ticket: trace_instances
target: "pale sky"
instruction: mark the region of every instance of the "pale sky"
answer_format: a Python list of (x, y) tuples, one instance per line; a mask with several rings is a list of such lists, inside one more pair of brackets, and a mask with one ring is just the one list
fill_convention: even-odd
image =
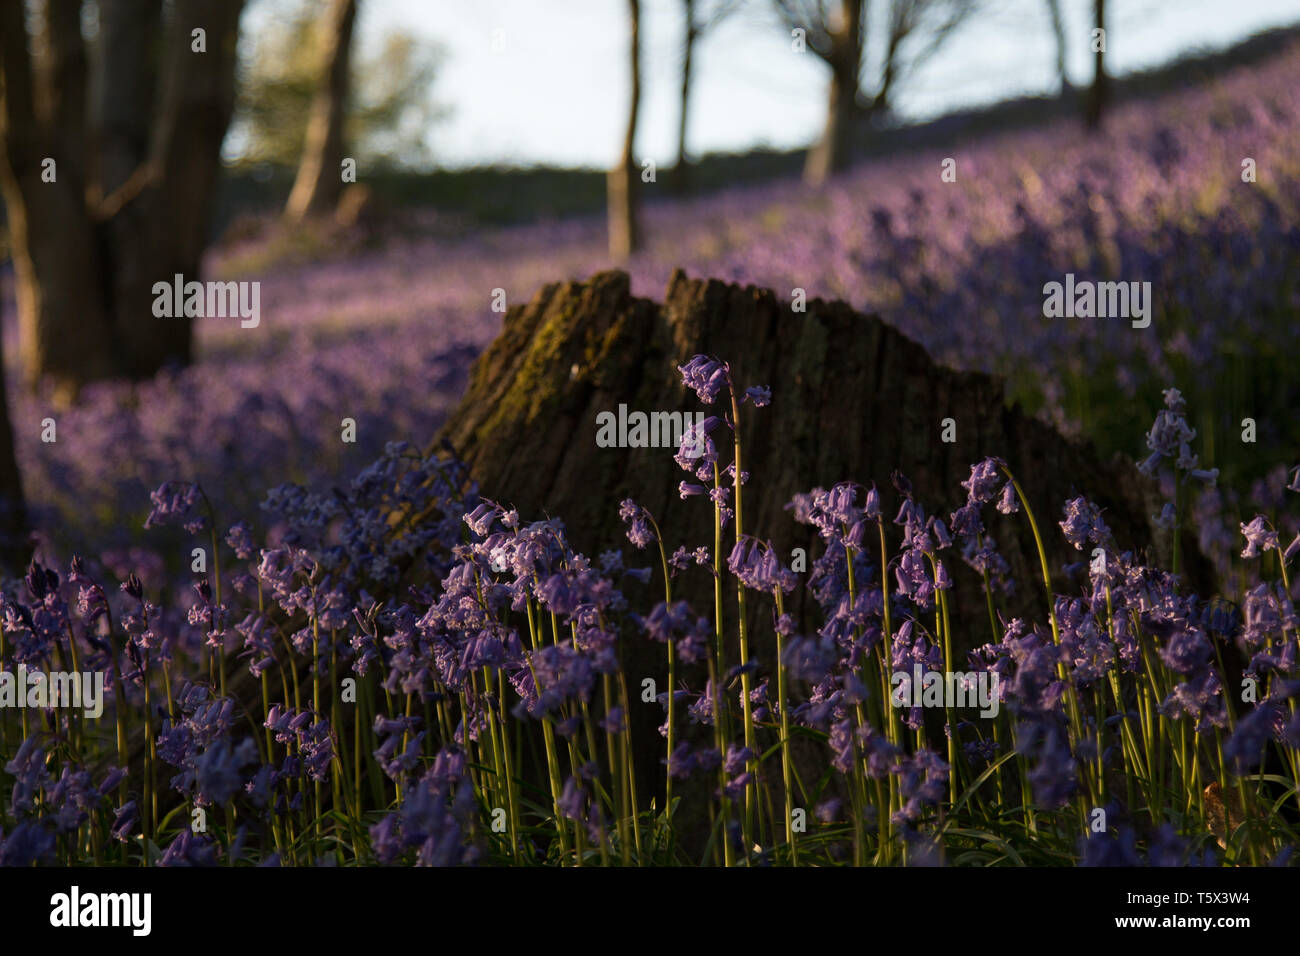
[[(433, 91), (435, 99), (450, 108), (450, 116), (430, 130), (428, 141), (440, 166), (498, 163), (609, 166), (620, 148), (629, 86), (626, 64), (627, 3), (622, 0), (361, 0), (358, 35), (364, 51), (374, 49), (385, 31), (399, 29), (440, 43), (447, 54)], [(763, 144), (784, 148), (802, 147), (817, 137), (824, 115), (826, 68), (813, 54), (792, 52), (790, 38), (771, 14), (768, 0), (751, 0), (742, 12), (716, 29), (698, 46), (689, 141), (693, 152), (743, 149)], [(909, 120), (931, 117), (953, 109), (1056, 88), (1055, 47), (1044, 0), (983, 0), (984, 6), (896, 96), (898, 111)], [(1300, 22), (1300, 0), (1110, 0), (1107, 55), (1114, 73), (1155, 66), (1191, 49), (1219, 49), (1263, 29)], [(682, 0), (642, 0), (642, 110), (637, 143), (637, 157), (668, 165), (675, 156), (681, 56)], [(1075, 84), (1086, 83), (1091, 71), (1089, 36), (1092, 0), (1063, 0), (1071, 52), (1068, 68)], [(244, 25), (256, 29), (257, 6)]]

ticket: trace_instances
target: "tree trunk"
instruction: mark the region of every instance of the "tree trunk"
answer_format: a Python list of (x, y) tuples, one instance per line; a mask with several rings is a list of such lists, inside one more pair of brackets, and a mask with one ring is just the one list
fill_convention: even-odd
[[(192, 356), (192, 322), (180, 317), (156, 319), (152, 316), (153, 283), (176, 274), (199, 279), (202, 253), (210, 238), (212, 202), (221, 172), (220, 150), (233, 111), (235, 91), (234, 75), (241, 0), (190, 0), (177, 3), (166, 33), (160, 71), (162, 90), (151, 142), (150, 163), (154, 171), (153, 187), (143, 194), (137, 210), (138, 229), (135, 250), (154, 254), (153, 266), (133, 274), (130, 287), (121, 264), (115, 262), (120, 288), (114, 299), (114, 332), (119, 344), (123, 371), (131, 377), (148, 377), (169, 362), (188, 363)], [(190, 52), (191, 30), (202, 27), (207, 31), (207, 53), (199, 55)]]
[(1064, 21), (1060, 6), (1060, 0), (1046, 0), (1056, 46), (1057, 69), (1061, 85), (1060, 91), (1063, 96), (1068, 96), (1072, 89), (1068, 78), (1067, 61), (1068, 46), (1066, 38)]
[(58, 154), (61, 158), (59, 172), (79, 195), (85, 185), (85, 137), (87, 66), (86, 50), (81, 34), (80, 3), (61, 3), (46, 2), (43, 8), (45, 18), (44, 49), (36, 68), (38, 79), (38, 106), (41, 120), (53, 133)]
[(326, 68), (313, 102), (302, 159), (286, 208), (286, 217), (292, 222), (332, 213), (337, 205), (342, 189), (340, 166), (344, 158), (344, 136), (345, 112), (350, 82), (350, 57), (357, 5), (355, 0), (333, 0), (326, 22)]
[(90, 137), (94, 167), (91, 172), (91, 186), (95, 207), (120, 189), (145, 165), (149, 155), (150, 131), (158, 82), (158, 50), (161, 42), (162, 0), (134, 3), (117, 0), (101, 0), (99, 14), (99, 35), (91, 51), (92, 62)]
[[(3, 72), (3, 107), (0, 111), (0, 184), (5, 200), (14, 259), (22, 365), (27, 384), (33, 384), (39, 375), (48, 374), (59, 382), (106, 376), (112, 367), (106, 316), (94, 276), (101, 275), (101, 265), (91, 225), (85, 214), (81, 179), (78, 174), (81, 155), (69, 157), (59, 148), (72, 142), (72, 133), (57, 126), (68, 111), (76, 109), (77, 97), (70, 93), (37, 95), (22, 4), (0, 4), (0, 68)], [(43, 78), (54, 81), (75, 64), (58, 47), (66, 37), (59, 24), (46, 23), (47, 60)], [(53, 20), (55, 4), (46, 4), (45, 12)], [(53, 168), (45, 166), (48, 158), (55, 161)], [(41, 104), (44, 117), (37, 113), (37, 103)]]
[(608, 173), (607, 190), (609, 244), (610, 257), (617, 261), (624, 261), (640, 246), (640, 240), (637, 201), (637, 178), (634, 154), (634, 145), (639, 111), (641, 84), (639, 54), (640, 0), (628, 0), (630, 16), (630, 36), (629, 53), (631, 72), (631, 94), (626, 132), (619, 164)]
[(821, 186), (831, 175), (847, 166), (849, 150), (847, 141), (853, 126), (857, 111), (855, 99), (858, 85), (858, 77), (856, 70), (851, 76), (840, 70), (832, 74), (825, 125), (820, 139), (807, 156), (803, 176), (805, 183), (811, 186)]
[[(181, 274), (186, 281), (198, 280), (201, 253), (209, 237), (211, 203), (220, 170), (220, 148), (233, 109), (235, 50), (242, 0), (178, 0), (165, 6), (159, 2), (99, 0), (100, 33), (93, 56), (90, 108), (86, 110), (86, 62), (75, 4), (45, 4), (45, 58), (36, 70), (30, 60), (21, 4), (3, 4), (0, 52), (5, 80), (1, 181), (13, 228), (24, 377), (30, 383), (49, 376), (64, 395), (93, 380), (115, 375), (145, 378), (171, 362), (187, 362), (191, 355), (191, 321), (184, 316), (154, 317), (153, 285)], [(56, 181), (42, 181), (44, 159), (56, 160)], [(193, 50), (193, 30), (204, 30), (205, 50)]]
[[(770, 385), (772, 406), (741, 409), (744, 462), (751, 477), (744, 498), (746, 531), (770, 541), (788, 565), (794, 548), (806, 549), (809, 565), (823, 550), (815, 530), (795, 522), (785, 507), (794, 494), (848, 480), (879, 487), (884, 511), (892, 519), (901, 501), (890, 485), (891, 472), (900, 469), (929, 513), (945, 517), (963, 502), (971, 465), (992, 454), (1007, 459), (1036, 513), (1052, 571), (1089, 557), (1071, 548), (1056, 527), (1064, 501), (1082, 492), (1101, 506), (1121, 548), (1162, 549), (1169, 537), (1154, 533), (1147, 516), (1159, 511), (1157, 488), (1128, 462), (1101, 463), (1089, 448), (1006, 403), (1000, 384), (983, 374), (954, 371), (935, 364), (921, 347), (882, 322), (838, 302), (810, 301), (805, 312), (795, 312), (769, 291), (673, 275), (663, 304), (632, 297), (627, 274), (610, 271), (583, 283), (552, 284), (508, 312), (500, 338), (476, 361), (467, 393), (441, 435), (465, 459), (484, 496), (516, 507), (522, 519), (561, 518), (573, 548), (593, 556), (613, 547), (633, 556), (628, 566), (656, 566), (657, 558), (630, 549), (617, 503), (628, 496), (654, 514), (669, 550), (712, 543), (712, 512), (706, 499), (681, 499), (677, 485), (686, 476), (674, 461), (672, 448), (601, 448), (595, 442), (601, 412), (721, 412), (701, 405), (681, 384), (677, 367), (699, 352), (730, 361), (736, 386)], [(1005, 615), (1047, 620), (1037, 546), (1023, 515), (1000, 516), (990, 507), (983, 518), (1020, 587), (1001, 602)], [(959, 654), (991, 639), (981, 577), (954, 556), (949, 565)], [(623, 669), (638, 680), (652, 676), (662, 689), (667, 678), (662, 646), (634, 634), (624, 640)], [(637, 766), (661, 767), (663, 739), (655, 731), (663, 712), (646, 706), (631, 713)], [(712, 577), (688, 571), (674, 582), (674, 598), (687, 599), (698, 614), (713, 611)], [(751, 652), (769, 668), (774, 654), (769, 601), (752, 603)], [(786, 606), (804, 629), (821, 624), (801, 587)], [(629, 602), (643, 614), (662, 594), (661, 580), (629, 591)], [(1204, 560), (1189, 552), (1187, 573), (1193, 584), (1209, 580)], [(956, 444), (939, 440), (945, 417), (956, 423)], [(735, 599), (725, 606), (727, 633), (734, 635)], [(702, 675), (689, 673), (690, 686), (703, 686)], [(733, 543), (724, 532), (724, 558)]]
[(2, 343), (0, 343), (0, 569), (6, 577), (15, 577), (22, 574), (31, 558), (32, 550), (21, 478), (16, 459), (6, 391), (3, 378), (4, 361)]
[(683, 0), (686, 29), (684, 41), (684, 56), (681, 82), (677, 156), (673, 176), (673, 190), (679, 194), (684, 194), (688, 184), (687, 151), (687, 137), (690, 95), (693, 64), (693, 53), (698, 34), (695, 18), (695, 0)]
[(821, 138), (807, 156), (804, 169), (804, 181), (811, 186), (820, 186), (834, 173), (844, 168), (849, 158), (849, 140), (857, 113), (856, 96), (859, 88), (863, 38), (862, 0), (841, 0), (841, 25), (831, 33), (831, 50), (826, 58), (832, 72), (828, 95), (827, 115)]
[(1095, 0), (1095, 28), (1102, 31), (1102, 41), (1095, 53), (1093, 82), (1088, 101), (1085, 119), (1089, 128), (1094, 130), (1100, 127), (1109, 98), (1108, 79), (1105, 68), (1104, 56), (1105, 36), (1105, 0)]

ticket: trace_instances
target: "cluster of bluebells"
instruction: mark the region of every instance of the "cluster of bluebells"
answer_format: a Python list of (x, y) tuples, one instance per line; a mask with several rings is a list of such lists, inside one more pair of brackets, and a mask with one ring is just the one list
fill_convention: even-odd
[[(418, 614), (407, 604), (376, 597), (405, 579), (437, 577), (450, 569), (475, 492), (460, 463), (394, 443), (344, 491), (321, 499), (292, 484), (271, 490), (266, 502), (270, 528), (259, 547), (250, 524), (238, 521), (223, 535), (209, 572), (195, 582), (184, 605), (156, 603), (133, 572), (115, 589), (100, 584), (112, 573), (90, 561), (74, 557), (66, 578), (34, 561), (18, 592), (3, 595), (5, 666), (45, 670), (76, 660), (82, 669), (101, 672), (113, 695), (101, 726), (148, 717), (144, 728), (122, 724), (97, 742), (127, 759), (97, 787), (90, 784), (89, 765), (73, 761), (63, 764), (62, 779), (51, 778), (49, 748), (73, 736), (83, 741), (92, 725), (47, 708), (33, 723), (5, 771), (17, 779), (3, 843), (6, 862), (49, 861), (58, 837), (102, 817), (116, 843), (134, 846), (175, 802), (197, 809), (237, 807), (266, 831), (300, 815), (314, 785), (331, 782), (339, 770), (338, 734), (322, 698), (319, 711), (298, 689), (335, 668), (362, 675), (377, 666), (387, 671), (384, 687), (398, 689), (432, 667), (425, 647), (402, 648), (401, 634), (417, 635)], [(215, 540), (203, 491), (192, 483), (169, 482), (155, 492), (149, 526), (181, 525), (204, 546)], [(225, 847), (202, 831), (183, 828), (157, 854), (160, 865), (213, 863), (246, 847), (247, 829)], [(261, 711), (240, 672), (242, 663), (254, 681), (274, 675), (289, 696)], [(221, 680), (212, 679), (220, 656)]]
[[(1050, 571), (1070, 584), (1050, 594), (1046, 621), (1004, 612), (1016, 592), (991, 531), (1032, 516), (1006, 462), (992, 457), (972, 465), (963, 502), (945, 517), (928, 511), (902, 473), (891, 476), (896, 512), (880, 488), (847, 482), (795, 495), (786, 508), (821, 544), (807, 571), (788, 566), (772, 540), (746, 532), (733, 495), (750, 477), (727, 462), (710, 434), (772, 401), (768, 388), (736, 389), (727, 363), (698, 355), (680, 368), (684, 385), (722, 412), (699, 427), (697, 455), (677, 454), (684, 497), (709, 497), (715, 522), (731, 530), (723, 545), (668, 546), (655, 516), (629, 498), (618, 509), (635, 554), (658, 551), (647, 567), (628, 567), (620, 550), (591, 559), (571, 548), (562, 520), (525, 521), (514, 509), (480, 497), (459, 462), (398, 444), (330, 497), (288, 483), (268, 493), (266, 531), (241, 520), (220, 531), (200, 487), (176, 483), (157, 490), (150, 525), (177, 524), (216, 550), (180, 607), (132, 573), (112, 589), (110, 569), (76, 558), (65, 576), (38, 563), (4, 599), (4, 663), (47, 668), (74, 658), (105, 673), (114, 695), (101, 728), (49, 707), (21, 728), (0, 714), (0, 730), (17, 745), (3, 769), (13, 783), (0, 820), (0, 862), (20, 864), (82, 858), (115, 863), (139, 854), (161, 865), (352, 862), (431, 865), (566, 858), (629, 859), (641, 825), (632, 758), (639, 705), (656, 705), (663, 779), (703, 784), (686, 813), (720, 815), (727, 861), (755, 844), (750, 796), (794, 781), (789, 727), (822, 745), (814, 817), (834, 860), (873, 841), (880, 861), (943, 862), (942, 818), (981, 771), (1001, 793), (1020, 769), (1020, 810), (1065, 816), (1106, 796), (1117, 818), (1136, 820), (1143, 808), (1105, 789), (1116, 775), (1132, 778), (1153, 747), (1173, 747), (1170, 727), (1190, 733), (1198, 759), (1239, 782), (1264, 764), (1291, 774), (1300, 749), (1298, 619), (1285, 573), (1296, 554), (1265, 515), (1241, 524), (1242, 560), (1273, 560), (1279, 579), (1257, 578), (1238, 609), (1188, 592), (1178, 577), (1121, 550), (1101, 508), (1082, 495), (1066, 502), (1053, 531), (1090, 560)], [(968, 652), (970, 669), (995, 675), (1001, 715), (990, 724), (890, 699), (891, 674), (954, 669), (957, 574), (972, 574), (985, 593), (992, 641)], [(1081, 863), (1210, 861), (1187, 833), (1155, 820), (1077, 844)], [(751, 617), (781, 650), (740, 658), (718, 624), (723, 611), (671, 596), (673, 588), (752, 601)], [(1151, 431), (1152, 462), (1177, 455), (1180, 471), (1197, 472), (1175, 390)], [(684, 669), (651, 697), (637, 697), (628, 667), (640, 646)], [(1258, 693), (1238, 704), (1223, 666), (1236, 660)], [(667, 594), (642, 615), (632, 608), (660, 572)], [(177, 808), (213, 814), (209, 828), (172, 824)], [(530, 796), (529, 772), (540, 772), (540, 799)], [(754, 863), (772, 860), (771, 844), (753, 850)], [(784, 783), (768, 758), (780, 750)], [(1154, 785), (1201, 784), (1200, 775)], [(785, 608), (803, 592), (806, 608)]]

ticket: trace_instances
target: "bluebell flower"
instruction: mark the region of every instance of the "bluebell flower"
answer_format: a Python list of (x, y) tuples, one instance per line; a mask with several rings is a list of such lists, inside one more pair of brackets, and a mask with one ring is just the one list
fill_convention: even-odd
[(729, 384), (729, 368), (726, 364), (702, 355), (695, 355), (683, 366), (678, 367), (684, 385), (695, 391), (701, 402), (707, 405), (713, 404), (722, 388)]
[(37, 863), (49, 862), (53, 860), (56, 844), (55, 835), (37, 820), (25, 820), (20, 822), (7, 834), (0, 827), (0, 866), (9, 867), (27, 867)]
[(992, 501), (996, 492), (996, 485), (1003, 479), (1000, 470), (1001, 460), (996, 458), (987, 458), (971, 467), (970, 477), (960, 483), (968, 492), (968, 504), (982, 505)]
[(620, 506), (620, 516), (624, 522), (628, 524), (627, 537), (639, 549), (643, 549), (657, 540), (645, 512), (630, 498), (624, 500)]
[(1264, 551), (1279, 549), (1279, 538), (1277, 532), (1273, 529), (1264, 516), (1257, 515), (1248, 523), (1241, 524), (1241, 531), (1247, 542), (1245, 549), (1241, 553), (1241, 558), (1254, 558)]
[(197, 791), (196, 802), (224, 805), (244, 786), (246, 779), (240, 768), (258, 761), (257, 745), (247, 737), (238, 746), (232, 746), (229, 740), (224, 738), (217, 741), (194, 759), (194, 767)]
[(185, 524), (187, 530), (193, 533), (203, 527), (203, 519), (194, 514), (194, 510), (201, 500), (201, 493), (197, 483), (168, 481), (151, 493), (152, 508), (145, 522), (145, 528), (178, 524)]
[(212, 839), (207, 834), (196, 834), (188, 827), (183, 827), (164, 852), (157, 865), (165, 867), (200, 867), (215, 866), (217, 862), (216, 848)]
[(127, 842), (139, 819), (138, 805), (133, 799), (114, 811), (114, 819), (110, 832), (112, 837), (120, 842)]

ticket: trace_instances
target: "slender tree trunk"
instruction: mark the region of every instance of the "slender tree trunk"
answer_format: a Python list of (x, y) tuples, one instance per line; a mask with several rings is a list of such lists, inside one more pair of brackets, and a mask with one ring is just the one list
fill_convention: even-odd
[(628, 0), (630, 17), (630, 36), (631, 96), (626, 134), (619, 163), (607, 176), (609, 248), (611, 257), (616, 261), (623, 261), (639, 247), (640, 241), (637, 202), (637, 179), (634, 154), (634, 144), (639, 111), (641, 80), (639, 58), (640, 0)]
[(1109, 98), (1109, 85), (1104, 62), (1105, 50), (1105, 0), (1095, 0), (1095, 26), (1097, 30), (1103, 31), (1101, 35), (1102, 39), (1095, 53), (1093, 84), (1089, 96), (1086, 114), (1086, 120), (1089, 127), (1094, 130), (1100, 127)]
[(821, 138), (807, 156), (804, 171), (804, 180), (808, 185), (821, 186), (829, 176), (843, 168), (848, 160), (848, 140), (858, 111), (856, 101), (859, 84), (862, 52), (862, 0), (842, 0), (840, 26), (832, 34), (832, 48), (828, 60), (832, 73), (829, 89), (826, 121)]
[(344, 130), (346, 103), (349, 89), (351, 49), (357, 5), (355, 0), (333, 0), (326, 23), (326, 71), (313, 102), (302, 160), (286, 208), (286, 217), (293, 222), (333, 212), (342, 190), (340, 166), (344, 158)]
[(688, 184), (687, 151), (687, 134), (693, 63), (693, 52), (698, 33), (695, 17), (695, 0), (683, 0), (686, 29), (684, 44), (684, 56), (681, 83), (677, 157), (674, 169), (673, 180), (674, 191), (680, 194), (685, 192)]
[(1068, 50), (1064, 23), (1059, 0), (1046, 0), (1056, 45), (1057, 69), (1061, 85), (1060, 92), (1067, 97), (1072, 90), (1068, 77), (1067, 62), (1067, 54)]

